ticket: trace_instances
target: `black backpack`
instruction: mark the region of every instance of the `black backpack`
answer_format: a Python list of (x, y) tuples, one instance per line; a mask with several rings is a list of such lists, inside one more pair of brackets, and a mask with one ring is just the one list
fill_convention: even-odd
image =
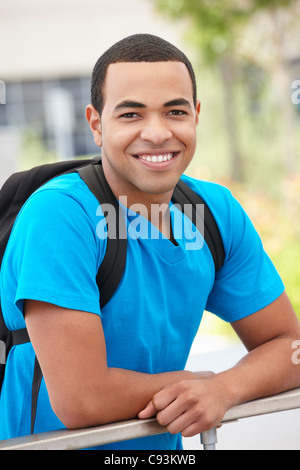
[[(8, 240), (16, 218), (23, 205), (33, 192), (48, 181), (60, 175), (77, 171), (101, 204), (108, 203), (113, 205), (118, 210), (119, 204), (111, 190), (104, 175), (100, 159), (97, 157), (93, 159), (72, 160), (42, 165), (26, 171), (15, 173), (5, 182), (0, 192), (0, 269)], [(107, 224), (107, 249), (96, 278), (100, 294), (100, 303), (101, 309), (108, 302), (118, 287), (124, 271), (126, 262), (127, 244), (126, 237), (119, 237), (120, 230), (124, 230), (124, 227), (119, 227), (121, 218), (116, 217), (117, 226), (113, 238), (109, 236), (110, 231), (109, 224)], [(224, 260), (224, 250), (222, 240), (216, 223), (208, 207), (200, 197), (190, 187), (180, 180), (174, 190), (172, 201), (184, 209), (184, 204), (192, 204), (192, 221), (196, 224), (196, 216), (197, 204), (204, 204), (204, 237), (213, 257), (216, 272), (220, 269)], [(0, 304), (0, 392), (3, 381), (5, 369), (5, 358), (13, 346), (30, 342), (26, 328), (21, 330), (9, 331), (4, 321)], [(35, 362), (32, 390), (31, 417), (31, 433), (33, 433), (39, 389), (42, 377), (42, 373), (36, 357)]]

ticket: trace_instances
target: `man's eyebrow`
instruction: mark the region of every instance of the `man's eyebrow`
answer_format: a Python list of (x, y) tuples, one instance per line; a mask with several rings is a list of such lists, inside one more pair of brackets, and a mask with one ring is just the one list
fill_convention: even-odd
[(117, 111), (121, 109), (128, 108), (144, 108), (146, 107), (144, 104), (137, 102), (129, 100), (126, 100), (120, 103), (115, 107), (115, 111)]
[(164, 107), (181, 106), (186, 106), (190, 108), (191, 108), (191, 105), (189, 101), (183, 98), (178, 98), (180, 99), (175, 99), (168, 102), (164, 104)]
[[(146, 105), (142, 103), (130, 100), (125, 100), (117, 105), (115, 108), (115, 112), (116, 111), (127, 108), (146, 108)], [(168, 102), (163, 105), (164, 107), (181, 106), (185, 106), (191, 108), (191, 106), (190, 102), (186, 99), (182, 98), (177, 98), (179, 99), (175, 99)]]

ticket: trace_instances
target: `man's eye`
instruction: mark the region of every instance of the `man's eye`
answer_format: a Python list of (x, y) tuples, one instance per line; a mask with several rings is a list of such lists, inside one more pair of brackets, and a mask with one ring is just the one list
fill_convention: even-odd
[(121, 115), (120, 117), (122, 118), (129, 119), (134, 118), (138, 116), (137, 114), (132, 112), (133, 113), (126, 113)]
[(169, 112), (170, 115), (175, 116), (182, 116), (188, 114), (184, 111), (180, 110), (173, 110)]

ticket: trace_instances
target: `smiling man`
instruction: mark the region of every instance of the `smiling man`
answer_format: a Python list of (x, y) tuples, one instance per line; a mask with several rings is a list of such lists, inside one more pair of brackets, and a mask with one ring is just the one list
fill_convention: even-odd
[[(154, 204), (169, 204), (175, 186), (194, 156), (196, 145), (196, 130), (200, 109), (200, 103), (194, 103), (190, 75), (184, 63), (179, 62), (129, 63), (114, 63), (108, 67), (104, 90), (105, 102), (101, 116), (93, 104), (87, 107), (87, 118), (92, 130), (96, 144), (102, 147), (102, 161), (104, 172), (112, 190), (117, 198), (126, 194), (128, 207), (137, 202), (144, 205), (150, 214)], [(175, 81), (174, 77), (181, 77)], [(163, 232), (163, 228), (158, 227)]]
[[(299, 367), (291, 361), (291, 346), (300, 336), (299, 324), (279, 276), (262, 246), (259, 236), (242, 208), (226, 188), (183, 176), (195, 153), (200, 104), (197, 100), (195, 76), (190, 62), (182, 52), (162, 39), (149, 35), (135, 35), (120, 41), (101, 56), (94, 68), (92, 80), (92, 103), (87, 107), (86, 114), (96, 143), (102, 150), (102, 163), (105, 176), (117, 200), (125, 199), (128, 208), (138, 204), (146, 208), (146, 222), (159, 236), (143, 238), (131, 233), (128, 239), (126, 269), (118, 289), (106, 306), (100, 309), (96, 275), (106, 251), (105, 237), (97, 232), (99, 203), (77, 173), (59, 176), (39, 189), (24, 206), (12, 232), (1, 270), (1, 300), (5, 322), (13, 329), (28, 328), (31, 343), (14, 347), (10, 353), (0, 401), (0, 440), (29, 433), (32, 377), (36, 353), (43, 373), (38, 402), (34, 432), (40, 432), (65, 427), (74, 428), (91, 426), (135, 417), (146, 418), (155, 415), (160, 423), (168, 426), (170, 433), (106, 446), (101, 449), (182, 449), (180, 434), (190, 436), (217, 425), (230, 407), (245, 401), (300, 386)], [(216, 274), (211, 254), (206, 243), (197, 250), (186, 250), (185, 235), (175, 238), (174, 221), (169, 215), (173, 190), (180, 177), (209, 204), (219, 228), (225, 249), (224, 266)], [(233, 368), (220, 374), (184, 371), (190, 349), (205, 309), (230, 322), (250, 353)], [(162, 218), (153, 217), (153, 206), (165, 207)], [(133, 231), (128, 213), (128, 230)]]

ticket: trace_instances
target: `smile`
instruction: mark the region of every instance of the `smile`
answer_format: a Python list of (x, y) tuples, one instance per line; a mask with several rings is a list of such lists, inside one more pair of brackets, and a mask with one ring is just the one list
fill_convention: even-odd
[(136, 155), (136, 157), (148, 162), (155, 163), (160, 163), (169, 161), (177, 154), (175, 153), (166, 153), (168, 154), (154, 155), (145, 154), (141, 155)]

